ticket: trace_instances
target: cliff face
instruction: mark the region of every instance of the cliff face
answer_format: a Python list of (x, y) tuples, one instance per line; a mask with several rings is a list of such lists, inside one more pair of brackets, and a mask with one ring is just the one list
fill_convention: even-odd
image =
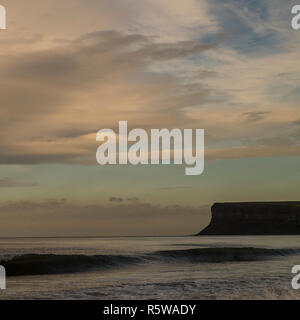
[(212, 216), (210, 224), (197, 235), (277, 235), (300, 234), (300, 202), (268, 202), (254, 203), (215, 203), (211, 209)]

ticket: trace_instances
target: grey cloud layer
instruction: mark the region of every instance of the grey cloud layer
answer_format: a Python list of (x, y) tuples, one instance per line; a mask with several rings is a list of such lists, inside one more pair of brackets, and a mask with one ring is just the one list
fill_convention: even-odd
[(38, 186), (38, 184), (33, 182), (27, 183), (29, 182), (22, 182), (7, 178), (0, 178), (0, 188), (15, 187), (33, 187)]
[[(221, 28), (206, 7), (207, 1), (189, 1), (184, 6), (167, 1), (163, 4), (159, 1), (147, 1), (147, 13), (139, 3), (139, 24), (146, 17), (155, 18), (155, 12), (160, 16), (159, 25), (147, 30), (146, 25), (153, 22), (151, 18), (143, 27), (136, 26), (135, 33), (121, 32), (109, 29), (115, 27), (110, 25), (104, 31), (90, 32), (83, 35), (44, 43), (40, 36), (27, 36), (26, 41), (15, 42), (4, 40), (0, 64), (1, 79), (0, 84), (0, 132), (1, 164), (72, 163), (95, 164), (95, 132), (101, 128), (107, 127), (114, 128), (120, 119), (128, 119), (130, 127), (155, 128), (194, 127), (206, 129), (207, 159), (216, 159), (256, 156), (299, 155), (299, 146), (296, 138), (299, 134), (299, 128), (291, 127), (292, 119), (299, 118), (297, 87), (295, 85), (299, 70), (297, 49), (251, 56), (230, 47), (230, 43), (242, 40), (243, 34), (227, 34), (226, 24)], [(270, 28), (261, 19), (255, 20), (237, 10), (230, 11), (258, 34), (260, 28)], [(284, 143), (274, 146), (274, 139), (291, 141), (288, 150)], [(201, 20), (206, 21), (200, 30), (191, 30), (190, 25), (201, 25)], [(184, 27), (172, 18), (172, 13), (183, 23)], [(107, 6), (115, 12), (116, 8), (107, 2)], [(172, 31), (173, 36), (164, 34), (165, 30)], [(293, 37), (289, 34), (284, 33), (287, 41)], [(229, 8), (237, 9), (236, 4), (232, 3)], [(199, 41), (205, 37), (212, 41)], [(170, 22), (175, 30), (168, 29)], [(210, 24), (214, 32), (208, 32)], [(53, 6), (53, 1), (44, 6)], [(271, 30), (277, 31), (274, 25)]]
[(89, 34), (63, 44), (58, 44), (52, 49), (38, 49), (30, 46), (25, 50), (3, 56), (0, 65), (1, 74), (3, 75), (0, 92), (1, 115), (0, 144), (2, 151), (1, 163), (28, 163), (63, 162), (86, 156), (92, 156), (92, 148), (93, 138), (87, 138), (87, 143), (76, 139), (96, 132), (102, 126), (114, 126), (122, 115), (126, 113), (132, 120), (132, 125), (150, 127), (161, 122), (165, 125), (182, 125), (186, 120), (182, 109), (189, 106), (201, 104), (207, 96), (207, 90), (200, 87), (184, 84), (175, 76), (150, 72), (149, 68), (154, 62), (191, 57), (216, 47), (218, 43), (202, 44), (198, 41), (182, 41), (171, 43), (156, 43), (153, 38), (140, 35), (127, 35), (114, 31), (104, 31)]

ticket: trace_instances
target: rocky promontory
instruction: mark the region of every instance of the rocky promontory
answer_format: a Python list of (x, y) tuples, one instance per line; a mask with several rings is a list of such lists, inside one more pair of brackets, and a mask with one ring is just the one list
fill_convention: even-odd
[(253, 202), (245, 203), (215, 203), (211, 208), (212, 217), (209, 225), (201, 231), (198, 235), (287, 235), (300, 234), (300, 201), (298, 202)]

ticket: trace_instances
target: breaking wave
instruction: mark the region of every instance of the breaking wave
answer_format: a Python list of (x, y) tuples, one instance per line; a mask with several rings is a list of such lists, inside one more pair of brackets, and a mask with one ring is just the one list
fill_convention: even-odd
[(296, 255), (300, 253), (300, 249), (271, 249), (247, 247), (241, 248), (200, 248), (181, 250), (174, 250), (158, 251), (153, 253), (141, 255), (95, 255), (91, 256), (85, 255), (66, 255), (44, 254), (28, 254), (16, 256), (5, 260), (0, 261), (0, 265), (3, 265), (6, 269), (7, 276), (35, 275), (50, 274), (57, 274), (81, 272), (96, 270), (108, 270), (114, 268), (121, 268), (139, 264), (152, 262), (163, 263), (211, 263), (228, 262), (251, 261), (264, 260), (282, 256), (292, 255)]
[(35, 275), (50, 274), (73, 273), (87, 271), (95, 269), (104, 269), (102, 270), (138, 263), (139, 259), (135, 257), (128, 256), (108, 255), (98, 255), (94, 256), (80, 255), (65, 255), (43, 254), (28, 254), (17, 256), (5, 261), (0, 261), (0, 264), (5, 267), (7, 276)]
[(201, 262), (213, 263), (217, 262), (252, 261), (263, 260), (274, 257), (292, 255), (296, 255), (300, 253), (300, 249), (271, 249), (248, 247), (236, 247), (232, 248), (202, 248), (182, 250), (176, 250), (160, 251), (155, 253), (165, 259), (176, 261), (177, 260), (183, 261), (184, 260), (194, 263)]

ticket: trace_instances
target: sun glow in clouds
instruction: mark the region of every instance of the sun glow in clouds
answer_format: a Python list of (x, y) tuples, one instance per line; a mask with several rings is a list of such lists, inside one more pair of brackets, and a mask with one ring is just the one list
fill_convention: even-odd
[[(97, 161), (100, 165), (104, 165), (108, 164), (113, 165), (119, 164), (120, 165), (128, 164), (136, 165), (141, 164), (145, 165), (152, 164), (171, 164), (173, 159), (173, 164), (180, 165), (184, 163), (189, 166), (194, 166), (185, 169), (185, 175), (201, 175), (204, 170), (204, 129), (195, 129), (195, 148), (193, 148), (193, 129), (184, 129), (183, 131), (177, 128), (172, 130), (164, 129), (151, 129), (150, 142), (147, 132), (143, 129), (133, 129), (128, 134), (127, 121), (119, 121), (119, 127), (118, 140), (116, 133), (111, 129), (102, 129), (97, 134), (96, 141), (104, 142), (99, 147), (96, 154)], [(173, 149), (171, 149), (171, 139), (173, 142)], [(119, 144), (117, 149), (117, 139)]]

